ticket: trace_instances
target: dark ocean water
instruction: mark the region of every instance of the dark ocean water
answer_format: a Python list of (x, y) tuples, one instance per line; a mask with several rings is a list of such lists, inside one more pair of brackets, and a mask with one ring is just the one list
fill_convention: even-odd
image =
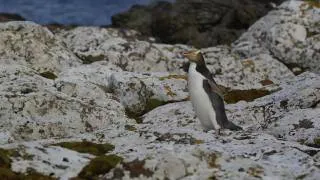
[(56, 23), (63, 24), (91, 25), (107, 25), (111, 23), (111, 16), (116, 13), (124, 11), (130, 8), (131, 5), (136, 4), (146, 4), (151, 3), (157, 0), (0, 0), (0, 12), (14, 13), (22, 15), (26, 19), (42, 24)]

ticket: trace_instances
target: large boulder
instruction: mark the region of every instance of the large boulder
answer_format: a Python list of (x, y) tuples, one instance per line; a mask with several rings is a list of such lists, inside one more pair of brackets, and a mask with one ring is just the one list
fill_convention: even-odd
[(303, 70), (308, 69), (314, 72), (320, 72), (320, 52), (319, 54), (320, 46), (320, 31), (319, 26), (320, 10), (318, 2), (306, 1), (287, 1), (277, 8), (277, 9), (270, 12), (266, 16), (262, 18), (249, 28), (249, 30), (240, 37), (237, 41), (233, 43), (233, 50), (241, 55), (241, 56), (248, 57), (254, 56), (263, 53), (268, 53), (277, 59), (290, 67), (295, 71), (299, 73)]
[(4, 59), (10, 59), (10, 61), (13, 61), (20, 65), (27, 66), (33, 69), (47, 77), (51, 78), (55, 78), (62, 70), (79, 65), (81, 62), (72, 52), (65, 47), (64, 43), (53, 35), (48, 29), (41, 26), (32, 22), (22, 21), (11, 21), (13, 22), (0, 23), (0, 59), (1, 63)]
[[(156, 37), (160, 42), (174, 44), (181, 43), (195, 46), (199, 48), (214, 46), (220, 44), (230, 44), (235, 40), (252, 24), (258, 19), (266, 14), (272, 7), (269, 1), (261, 1), (245, 0), (237, 1), (227, 0), (223, 1), (217, 0), (177, 0), (173, 3), (161, 1), (148, 6), (138, 5), (133, 6), (126, 12), (117, 14), (112, 17), (112, 27), (134, 29), (145, 35)], [(283, 2), (283, 0), (277, 0), (272, 3), (278, 3)]]
[[(33, 70), (24, 66), (16, 65), (9, 65), (1, 64), (0, 75), (1, 92), (0, 96), (1, 122), (1, 144), (6, 143), (42, 139), (53, 137), (67, 137), (85, 132), (91, 132), (98, 129), (106, 128), (114, 122), (117, 124), (127, 121), (121, 105), (116, 101), (109, 98), (105, 97), (106, 102), (99, 104), (99, 102), (82, 100), (78, 97), (73, 97), (60, 87), (60, 93), (56, 88), (53, 81), (49, 79), (40, 76)], [(92, 91), (101, 93), (102, 98), (105, 92), (96, 90), (92, 87)]]
[(112, 65), (116, 65), (123, 70), (128, 71), (142, 72), (149, 71), (153, 72), (174, 71), (179, 71), (179, 60), (182, 61), (182, 57), (178, 55), (180, 51), (187, 49), (187, 46), (183, 45), (173, 45), (157, 44), (147, 41), (141, 41), (136, 38), (138, 32), (131, 30), (123, 30), (109, 28), (87, 27), (78, 27), (74, 29), (57, 31), (57, 34), (77, 56), (83, 60), (83, 62), (88, 64), (97, 61), (106, 61)]

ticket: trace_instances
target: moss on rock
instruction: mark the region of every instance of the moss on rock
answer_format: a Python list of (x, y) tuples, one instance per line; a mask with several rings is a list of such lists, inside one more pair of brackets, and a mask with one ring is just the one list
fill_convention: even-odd
[(41, 76), (46, 78), (49, 79), (53, 80), (57, 78), (57, 76), (53, 73), (49, 71), (44, 72), (40, 73)]
[(114, 148), (114, 146), (110, 144), (106, 143), (104, 144), (98, 144), (86, 141), (82, 141), (84, 142), (64, 142), (56, 144), (53, 145), (58, 146), (60, 146), (64, 148), (70, 149), (81, 153), (89, 153), (98, 156), (103, 155), (113, 150)]
[(95, 158), (86, 166), (85, 166), (79, 174), (78, 176), (79, 178), (88, 179), (97, 179), (99, 175), (102, 175), (107, 173), (112, 169), (119, 163), (122, 161), (122, 158), (118, 156), (114, 155), (106, 155), (104, 156), (100, 156)]
[(34, 170), (25, 174), (14, 172), (11, 169), (11, 163), (12, 161), (10, 157), (16, 157), (18, 152), (14, 149), (1, 149), (0, 147), (0, 179), (21, 180), (35, 180), (33, 179), (42, 180), (52, 180), (57, 179), (49, 176), (43, 175), (39, 173)]
[(150, 177), (154, 174), (153, 173), (151, 170), (147, 169), (144, 167), (145, 163), (145, 160), (140, 161), (140, 160), (137, 159), (131, 162), (126, 163), (122, 163), (124, 169), (130, 172), (130, 177), (133, 178), (137, 178), (141, 176), (139, 175), (147, 176), (145, 177)]
[(227, 92), (224, 96), (224, 100), (229, 104), (237, 103), (239, 101), (243, 100), (249, 102), (250, 102), (258, 98), (271, 94), (271, 92), (267, 90), (259, 89), (252, 89), (248, 90), (231, 90)]

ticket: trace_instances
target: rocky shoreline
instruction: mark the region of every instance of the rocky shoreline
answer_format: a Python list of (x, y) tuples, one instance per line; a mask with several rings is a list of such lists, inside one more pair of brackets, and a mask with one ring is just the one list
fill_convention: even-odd
[(222, 45), (202, 48), (208, 66), (215, 75), (217, 82), (223, 89), (228, 119), (243, 127), (244, 131), (236, 132), (224, 131), (222, 136), (216, 136), (213, 131), (203, 131), (188, 99), (187, 78), (184, 68), (187, 61), (179, 53), (193, 48), (183, 44), (159, 44), (152, 37), (139, 40), (140, 32), (114, 28), (89, 27), (57, 28), (52, 31), (45, 27), (29, 21), (14, 21), (0, 23), (0, 99), (0, 178), (5, 179), (91, 179), (271, 179), (317, 179), (320, 175), (320, 31), (319, 27), (320, 7), (311, 1), (288, 1), (283, 3), (256, 22), (239, 38), (230, 45)]
[(204, 48), (223, 44), (224, 45), (229, 45), (239, 37), (243, 33), (255, 22), (285, 0), (276, 0), (272, 1), (266, 0), (239, 0), (235, 1), (231, 0), (200, 0), (177, 0), (174, 2), (168, 2), (162, 1), (148, 5), (137, 5), (133, 6), (127, 11), (112, 16), (112, 27), (132, 29), (136, 30), (147, 36), (152, 36), (156, 38), (158, 42), (172, 44), (179, 43), (191, 45), (200, 48)]

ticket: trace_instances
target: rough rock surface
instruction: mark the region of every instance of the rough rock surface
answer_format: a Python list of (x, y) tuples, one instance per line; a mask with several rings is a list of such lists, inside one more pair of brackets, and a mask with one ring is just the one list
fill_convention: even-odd
[[(202, 49), (209, 67), (216, 77), (217, 82), (228, 90), (225, 96), (227, 117), (233, 122), (243, 127), (243, 131), (234, 132), (224, 129), (218, 137), (213, 130), (204, 132), (194, 112), (191, 103), (188, 99), (186, 76), (181, 67), (186, 60), (179, 55), (179, 51), (191, 48), (185, 45), (175, 45), (157, 44), (151, 40), (147, 41), (138, 40), (135, 32), (91, 27), (81, 27), (73, 29), (60, 29), (53, 34), (45, 28), (30, 22), (11, 22), (0, 24), (0, 27), (11, 30), (1, 31), (0, 39), (12, 43), (13, 48), (32, 44), (28, 50), (18, 48), (10, 50), (10, 43), (0, 45), (0, 67), (0, 177), (4, 179), (29, 179), (52, 178), (69, 179), (74, 177), (84, 179), (240, 179), (304, 179), (317, 180), (320, 174), (320, 75), (312, 72), (305, 72), (296, 76), (278, 60), (278, 55), (272, 54), (261, 47), (259, 53), (254, 49), (244, 58), (239, 55), (238, 49), (225, 46), (219, 46)], [(295, 0), (282, 5), (280, 9), (293, 7)], [(49, 68), (53, 73), (44, 73), (42, 69)], [(31, 54), (33, 58), (28, 59), (24, 52)], [(35, 44), (49, 49), (35, 48)], [(27, 33), (27, 38), (17, 40)], [(45, 64), (45, 60), (53, 63)], [(49, 52), (51, 58), (46, 58)]]
[(79, 65), (81, 62), (77, 57), (66, 48), (62, 41), (58, 39), (47, 29), (43, 27), (32, 22), (22, 22), (24, 21), (17, 22), (11, 21), (13, 22), (1, 23), (0, 26), (0, 59), (9, 59), (10, 61), (14, 61), (21, 65), (30, 67), (40, 73), (48, 74), (49, 73), (55, 76), (64, 69), (75, 66)]
[(94, 27), (78, 27), (68, 31), (63, 30), (57, 33), (65, 42), (69, 48), (80, 58), (86, 63), (91, 63), (97, 61), (105, 60), (111, 64), (119, 66), (122, 69), (126, 71), (135, 71), (139, 72), (152, 71), (177, 71), (178, 64), (176, 59), (182, 60), (181, 56), (178, 56), (178, 52), (185, 50), (188, 47), (184, 45), (174, 45), (157, 44), (146, 41), (140, 41), (135, 38), (137, 36), (137, 32), (132, 30), (126, 30), (122, 31), (117, 29), (109, 29)]
[(268, 1), (264, 0), (255, 1), (253, 0), (240, 0), (236, 1), (228, 0), (221, 1), (221, 0), (177, 0), (173, 3), (162, 1), (146, 6), (136, 5), (126, 12), (117, 14), (112, 17), (112, 25), (113, 27), (134, 29), (147, 36), (153, 36), (160, 40), (160, 42), (173, 44), (178, 43), (188, 44), (200, 48), (214, 46), (220, 44), (230, 44), (235, 40), (252, 24), (258, 19), (266, 14), (272, 7), (272, 3), (280, 4), (283, 0)]
[(316, 72), (320, 72), (320, 30), (319, 26), (320, 12), (320, 6), (318, 1), (287, 1), (280, 6), (275, 10), (269, 12), (266, 16), (262, 18), (249, 28), (247, 32), (242, 35), (233, 45), (234, 51), (246, 57), (250, 57), (262, 53), (268, 53), (282, 62), (297, 70), (306, 69)]
[[(72, 51), (86, 63), (91, 63), (97, 61), (106, 61), (108, 65), (116, 66), (126, 71), (141, 72), (168, 72), (181, 75), (185, 66), (186, 60), (180, 56), (182, 51), (191, 49), (192, 48), (184, 45), (168, 45), (134, 39), (136, 32), (132, 31), (126, 33), (125, 37), (121, 31), (114, 29), (108, 29), (93, 27), (79, 27), (72, 30), (63, 30), (56, 33), (61, 37)], [(230, 47), (224, 46), (218, 46), (209, 48), (202, 49), (206, 59), (209, 68), (216, 76), (218, 82), (227, 87), (241, 89), (256, 88), (260, 88), (264, 85), (263, 81), (270, 81), (270, 83), (278, 83), (282, 79), (293, 77), (293, 73), (284, 65), (267, 54), (261, 54), (248, 58), (242, 59), (236, 54), (232, 53)]]

